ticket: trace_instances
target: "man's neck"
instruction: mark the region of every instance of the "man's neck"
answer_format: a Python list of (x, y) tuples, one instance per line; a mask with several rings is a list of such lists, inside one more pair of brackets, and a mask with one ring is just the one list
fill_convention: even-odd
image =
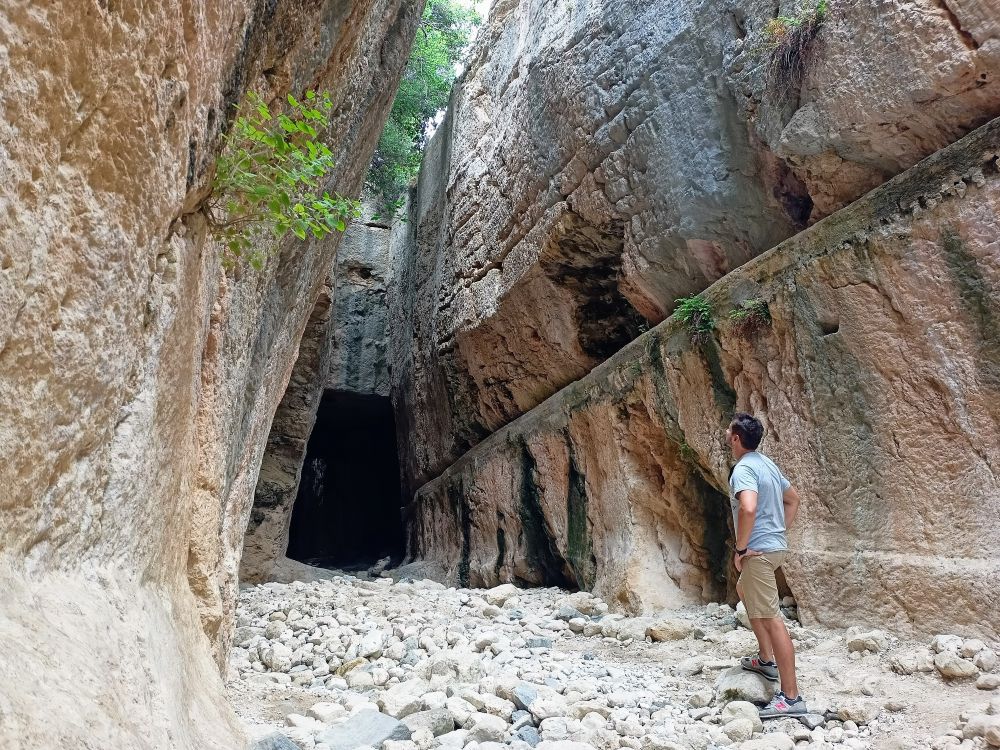
[(735, 459), (738, 463), (742, 458), (748, 454), (755, 452), (741, 447), (734, 447), (733, 453)]

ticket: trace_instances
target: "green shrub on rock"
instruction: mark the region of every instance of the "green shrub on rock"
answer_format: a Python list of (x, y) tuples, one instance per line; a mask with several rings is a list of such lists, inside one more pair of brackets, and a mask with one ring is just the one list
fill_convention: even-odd
[(269, 236), (280, 239), (290, 232), (301, 240), (310, 235), (319, 239), (334, 231), (345, 231), (347, 220), (360, 214), (359, 203), (323, 189), (334, 166), (333, 153), (320, 137), (329, 129), (329, 114), (333, 107), (328, 91), (320, 94), (309, 90), (301, 101), (288, 94), (288, 111), (275, 114), (257, 93), (250, 92), (239, 106), (235, 122), (226, 137), (221, 155), (217, 161), (211, 196), (205, 209), (212, 237), (226, 247), (228, 264), (245, 258), (257, 270), (263, 266)]

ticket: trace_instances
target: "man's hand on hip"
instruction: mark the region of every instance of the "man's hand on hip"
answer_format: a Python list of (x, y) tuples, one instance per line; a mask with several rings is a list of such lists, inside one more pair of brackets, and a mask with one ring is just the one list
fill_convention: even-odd
[(758, 556), (762, 555), (764, 553), (754, 550), (748, 548), (744, 554), (734, 553), (734, 564), (737, 571), (742, 572), (743, 559), (744, 560), (749, 557)]

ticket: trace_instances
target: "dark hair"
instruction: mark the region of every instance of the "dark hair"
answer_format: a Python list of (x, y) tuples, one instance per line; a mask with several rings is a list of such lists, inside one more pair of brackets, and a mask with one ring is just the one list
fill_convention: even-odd
[(743, 447), (748, 450), (756, 450), (762, 439), (764, 431), (762, 423), (750, 414), (739, 412), (734, 415), (730, 426), (733, 434), (738, 436)]

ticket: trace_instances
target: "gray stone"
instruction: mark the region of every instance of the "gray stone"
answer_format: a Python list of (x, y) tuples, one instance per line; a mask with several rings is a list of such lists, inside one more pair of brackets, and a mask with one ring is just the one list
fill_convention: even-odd
[(249, 750), (301, 750), (301, 747), (283, 734), (276, 732), (252, 742), (249, 747)]
[(824, 725), (826, 720), (824, 716), (820, 714), (805, 714), (805, 715), (798, 717), (801, 723), (811, 730)]
[(401, 721), (414, 733), (421, 729), (428, 729), (434, 737), (451, 732), (455, 729), (455, 721), (450, 711), (446, 709), (433, 709), (409, 714)]
[(476, 712), (470, 715), (465, 723), (464, 728), (469, 731), (468, 740), (477, 742), (498, 741), (502, 740), (507, 729), (508, 725), (506, 721), (494, 715)]
[(526, 638), (526, 648), (551, 648), (553, 644), (553, 639), (539, 636)]
[(533, 726), (525, 726), (518, 729), (515, 736), (522, 741), (533, 747), (537, 746), (541, 741), (541, 736), (537, 729)]
[(538, 698), (538, 691), (534, 686), (523, 682), (515, 686), (511, 692), (513, 702), (520, 708), (524, 710), (530, 710), (531, 703)]
[(584, 618), (583, 614), (574, 608), (569, 606), (563, 605), (556, 610), (555, 614), (555, 618), (568, 622), (575, 619)]
[(406, 725), (392, 717), (373, 710), (367, 709), (358, 712), (341, 724), (318, 734), (315, 740), (326, 744), (333, 750), (353, 750), (360, 746), (379, 747), (386, 740), (409, 740), (412, 732)]

